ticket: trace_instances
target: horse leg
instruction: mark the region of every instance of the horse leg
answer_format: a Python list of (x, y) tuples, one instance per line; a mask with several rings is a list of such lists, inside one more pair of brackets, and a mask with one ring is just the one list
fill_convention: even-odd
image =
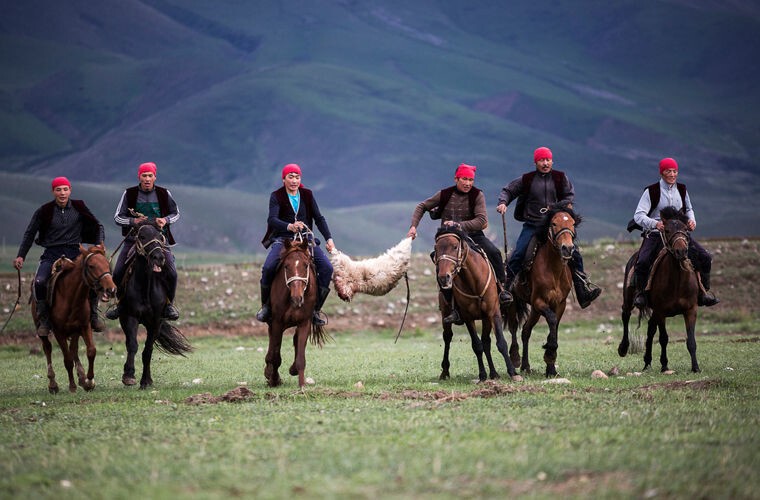
[(500, 377), (493, 362), (491, 351), (491, 338), (490, 334), (492, 327), (491, 322), (487, 320), (482, 320), (482, 330), (480, 339), (484, 354), (485, 354), (486, 360), (489, 367), (489, 379), (499, 379)]
[(136, 319), (131, 317), (120, 317), (120, 323), (125, 336), (125, 344), (127, 353), (126, 360), (123, 369), (122, 383), (126, 386), (131, 386), (137, 383), (135, 376), (135, 367), (134, 363), (136, 354), (138, 349), (137, 332), (139, 325)]
[(481, 382), (487, 379), (486, 369), (483, 360), (483, 346), (476, 329), (475, 325), (473, 321), (466, 321), (465, 324), (470, 336), (472, 349), (476, 356), (478, 364), (478, 377)]
[(631, 314), (631, 310), (623, 307), (622, 311), (621, 316), (623, 327), (623, 336), (620, 343), (618, 347), (618, 352), (619, 356), (624, 357), (626, 356), (629, 348), (629, 322)]
[(154, 324), (149, 327), (146, 327), (147, 335), (141, 357), (143, 366), (142, 375), (140, 381), (140, 389), (145, 389), (153, 384), (151, 369), (151, 363), (154, 343), (157, 335), (159, 334), (158, 330), (161, 324)]
[[(512, 309), (508, 309), (507, 317), (506, 323), (511, 336), (511, 345), (509, 349), (509, 353), (511, 364), (515, 369), (519, 369), (521, 366), (519, 347), (516, 334), (518, 326), (517, 322), (516, 313)], [(498, 346), (498, 337), (497, 339), (497, 348)]]
[(49, 380), (48, 389), (51, 394), (57, 394), (59, 391), (59, 387), (57, 383), (55, 378), (55, 374), (52, 363), (52, 345), (48, 337), (46, 336), (44, 337), (39, 337), (41, 341), (43, 348), (45, 354), (47, 366), (47, 376)]
[(281, 385), (282, 382), (278, 371), (281, 364), (281, 346), (283, 331), (281, 322), (274, 319), (270, 322), (269, 329), (269, 344), (268, 351), (265, 357), (266, 364), (264, 373), (269, 387), (275, 387)]
[(305, 384), (305, 367), (306, 363), (305, 358), (305, 352), (310, 329), (311, 329), (311, 321), (308, 321), (304, 324), (297, 326), (294, 336), (295, 357), (294, 362), (290, 369), (290, 375), (298, 375), (299, 388), (303, 388)]
[(70, 356), (71, 356), (75, 370), (76, 370), (79, 386), (85, 388), (86, 378), (84, 368), (78, 356), (78, 348), (79, 336), (75, 335), (70, 338), (69, 343)]
[(449, 367), (450, 369), (449, 355), (450, 345), (453, 337), (453, 333), (452, 328), (450, 324), (443, 324), (443, 332), (442, 334), (444, 342), (444, 350), (443, 359), (441, 365), (442, 371), (439, 377), (440, 380), (447, 380), (450, 378)]
[(80, 384), (86, 391), (90, 391), (95, 388), (94, 373), (94, 363), (96, 355), (96, 347), (94, 342), (90, 325), (88, 325), (85, 332), (84, 339), (86, 349), (86, 353), (88, 361), (88, 367), (86, 380), (83, 385), (80, 378)]
[(666, 328), (666, 320), (663, 318), (658, 326), (659, 332), (659, 342), (661, 350), (660, 360), (661, 364), (661, 372), (668, 371), (668, 359), (667, 354), (668, 336)]
[(528, 317), (523, 325), (521, 336), (523, 347), (523, 352), (521, 364), (521, 373), (531, 374), (531, 369), (529, 361), (529, 341), (532, 331), (540, 316), (533, 307), (531, 310)]
[(515, 381), (519, 381), (523, 379), (516, 372), (515, 366), (513, 364), (508, 351), (508, 346), (504, 335), (502, 319), (500, 314), (496, 314), (493, 319), (497, 350), (501, 353), (505, 361), (510, 378)]
[(695, 307), (685, 313), (684, 315), (687, 337), (686, 345), (691, 358), (692, 372), (697, 373), (701, 371), (698, 364), (696, 354), (697, 348), (696, 343), (695, 330), (697, 314), (697, 308)]
[(651, 367), (652, 355), (652, 349), (654, 333), (657, 328), (657, 320), (653, 317), (649, 319), (647, 329), (647, 336), (645, 344), (645, 350), (644, 359), (645, 365), (642, 371), (645, 371)]
[(549, 332), (546, 343), (542, 346), (544, 350), (544, 359), (546, 366), (545, 376), (548, 378), (557, 376), (556, 363), (558, 344), (558, 328), (559, 320), (557, 314), (548, 306), (542, 311), (549, 327)]
[(68, 375), (69, 383), (69, 392), (74, 393), (76, 392), (76, 383), (73, 375), (74, 363), (67, 338), (65, 336), (56, 334), (56, 338), (64, 357), (64, 365)]

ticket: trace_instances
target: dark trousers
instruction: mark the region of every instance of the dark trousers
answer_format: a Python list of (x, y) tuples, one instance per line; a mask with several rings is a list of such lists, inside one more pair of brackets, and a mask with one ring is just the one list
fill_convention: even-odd
[(483, 249), (494, 269), (495, 274), (498, 281), (503, 284), (505, 281), (505, 271), (503, 258), (501, 252), (489, 238), (481, 231), (477, 231), (469, 234), (470, 238), (481, 248)]
[[(177, 284), (178, 278), (175, 263), (175, 258), (170, 250), (167, 246), (164, 250), (165, 262), (164, 269), (166, 269), (167, 289), (167, 297), (170, 302), (173, 302), (176, 294)], [(132, 252), (135, 242), (126, 240), (120, 252), (113, 270), (112, 276), (117, 288), (122, 286), (122, 282), (126, 271), (126, 263)]]
[(52, 273), (52, 266), (58, 258), (65, 257), (74, 260), (79, 256), (80, 251), (78, 246), (58, 246), (46, 248), (40, 258), (34, 281), (34, 293), (36, 301), (44, 301), (46, 297), (48, 282)]
[[(272, 243), (262, 268), (262, 274), (260, 282), (261, 286), (270, 287), (276, 274), (280, 261), (280, 256), (285, 243), (279, 238)], [(317, 283), (320, 288), (329, 288), (332, 279), (333, 267), (327, 256), (317, 244), (312, 247), (314, 261), (317, 273)]]

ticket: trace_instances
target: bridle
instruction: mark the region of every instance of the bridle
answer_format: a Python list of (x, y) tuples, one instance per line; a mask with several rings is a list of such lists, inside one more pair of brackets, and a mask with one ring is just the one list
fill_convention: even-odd
[(437, 251), (434, 262), (437, 269), (441, 261), (449, 261), (454, 264), (454, 268), (451, 273), (452, 283), (452, 287), (457, 289), (461, 294), (470, 298), (474, 298), (482, 300), (486, 293), (493, 277), (493, 271), (490, 264), (488, 266), (488, 278), (485, 283), (482, 290), (479, 295), (474, 295), (467, 293), (455, 285), (454, 278), (459, 274), (460, 270), (465, 268), (465, 263), (469, 255), (470, 249), (469, 245), (459, 236), (453, 233), (445, 233), (436, 237), (436, 244), (439, 239), (451, 236), (457, 240), (457, 253), (456, 258), (452, 257), (445, 253), (439, 256)]
[[(288, 277), (287, 271), (287, 267), (283, 266), (286, 287), (289, 288), (291, 283), (295, 281), (299, 281), (304, 282), (304, 290), (308, 289), (310, 277), (311, 263), (310, 261), (313, 257), (311, 249), (313, 245), (313, 233), (307, 229), (302, 232), (296, 233), (293, 238), (293, 241), (302, 244), (305, 240), (308, 244), (308, 251), (306, 251), (299, 249), (294, 250), (293, 252), (305, 253), (309, 259), (305, 261), (306, 263), (306, 275), (302, 276), (298, 274)], [(296, 273), (299, 271), (296, 267)]]
[(683, 241), (687, 250), (689, 243), (690, 239), (687, 231), (684, 227), (684, 229), (679, 229), (669, 234), (667, 237), (664, 230), (659, 232), (664, 246), (672, 254), (674, 254), (675, 250), (674, 248), (676, 243), (680, 241)]
[[(555, 233), (550, 223), (548, 233), (548, 239), (556, 250), (560, 250), (560, 244), (558, 240), (559, 237), (566, 233), (569, 233), (573, 241), (575, 240), (576, 234), (574, 230), (574, 221), (572, 227), (564, 227)], [(566, 257), (560, 252), (563, 260), (569, 260), (571, 256)], [(569, 218), (572, 219), (568, 214), (565, 215)]]
[(152, 255), (156, 252), (161, 252), (160, 256), (162, 257), (166, 244), (166, 238), (162, 233), (157, 232), (158, 236), (144, 242), (140, 238), (140, 234), (143, 229), (147, 227), (153, 227), (143, 225), (137, 231), (134, 248), (135, 248), (135, 252), (147, 259), (156, 258)]
[(98, 276), (96, 276), (89, 270), (88, 263), (89, 259), (93, 257), (96, 253), (90, 253), (84, 258), (83, 265), (83, 279), (89, 288), (96, 290), (98, 292), (105, 290), (101, 284), (101, 280), (106, 276), (112, 276), (109, 266), (109, 270), (104, 272)]

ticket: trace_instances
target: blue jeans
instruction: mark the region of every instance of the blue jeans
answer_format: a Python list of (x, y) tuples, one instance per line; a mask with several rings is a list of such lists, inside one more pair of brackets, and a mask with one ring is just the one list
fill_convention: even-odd
[[(268, 254), (262, 268), (262, 274), (260, 282), (261, 286), (270, 287), (273, 281), (280, 261), (280, 257), (284, 244), (282, 239), (278, 239), (273, 241)], [(332, 279), (333, 267), (329, 259), (318, 245), (312, 246), (315, 265), (317, 273), (317, 283), (320, 288), (329, 288)]]
[[(525, 222), (508, 262), (509, 271), (511, 276), (515, 276), (523, 269), (524, 261), (529, 243), (536, 232), (538, 228), (533, 224)], [(571, 265), (572, 269), (584, 273), (584, 266), (582, 257), (576, 245), (572, 254)]]
[(61, 257), (66, 257), (74, 261), (79, 256), (80, 251), (78, 246), (55, 246), (46, 248), (40, 258), (34, 281), (34, 293), (36, 301), (44, 301), (46, 297), (48, 281), (52, 273), (52, 265)]

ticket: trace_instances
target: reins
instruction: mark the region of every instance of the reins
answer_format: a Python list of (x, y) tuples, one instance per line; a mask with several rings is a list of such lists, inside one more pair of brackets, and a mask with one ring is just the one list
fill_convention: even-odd
[[(447, 233), (437, 237), (436, 242), (443, 237), (450, 236), (456, 238), (458, 242), (457, 251), (457, 257), (454, 258), (446, 254), (439, 256), (436, 253), (436, 267), (440, 261), (445, 260), (453, 262), (455, 267), (452, 273), (452, 277), (456, 277), (461, 269), (467, 269), (465, 264), (469, 256), (470, 248), (458, 235), (451, 233)], [(452, 286), (461, 294), (469, 298), (474, 298), (482, 300), (494, 276), (494, 272), (490, 264), (486, 259), (488, 266), (488, 277), (484, 286), (479, 295), (473, 295), (464, 291), (454, 282)]]

